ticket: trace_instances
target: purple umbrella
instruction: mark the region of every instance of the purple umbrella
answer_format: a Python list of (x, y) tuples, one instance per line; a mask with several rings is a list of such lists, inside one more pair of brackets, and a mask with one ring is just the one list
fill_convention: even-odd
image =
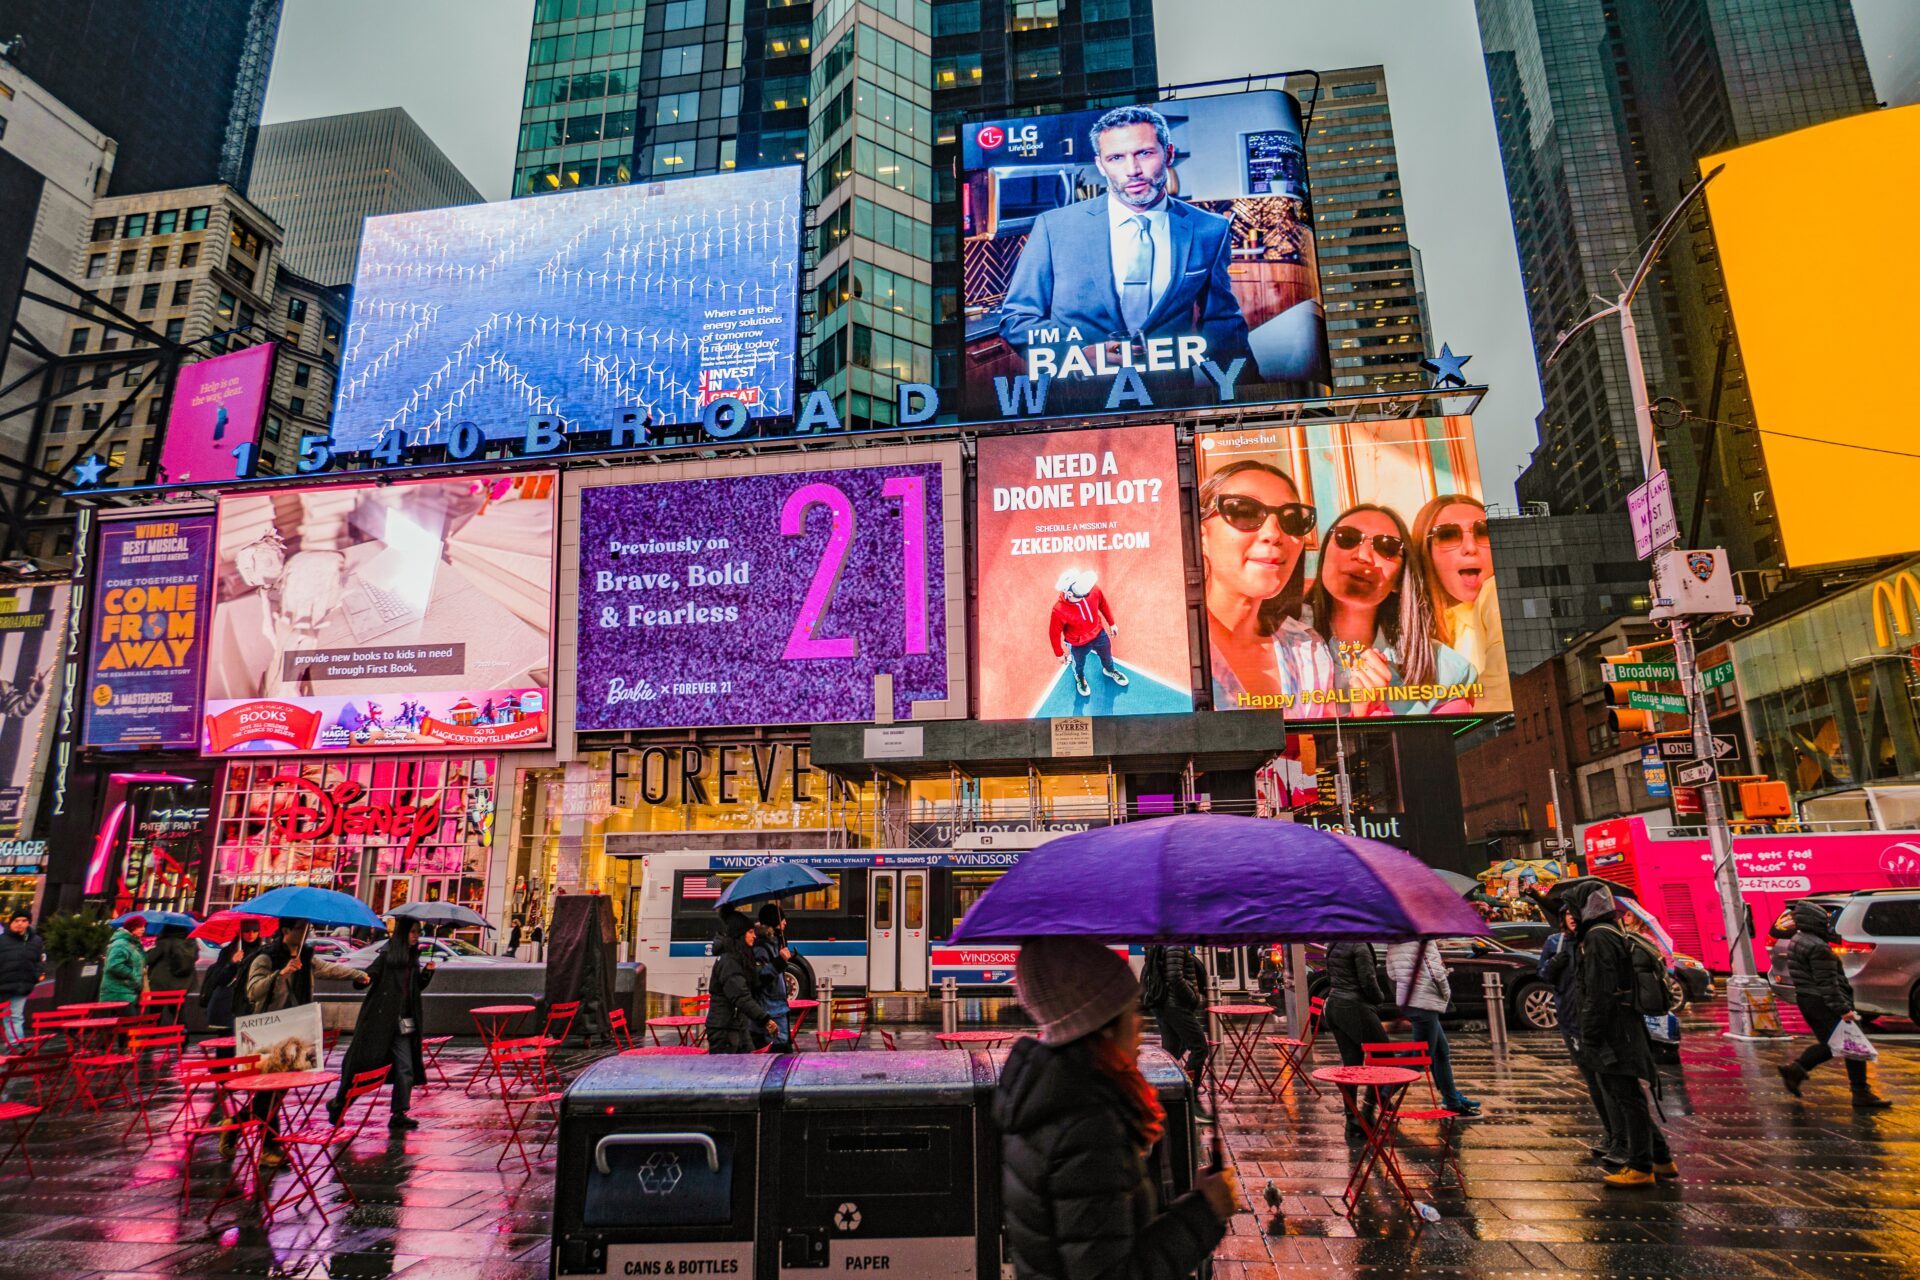
[(952, 936), (953, 943), (1013, 942), (1034, 936), (1075, 935), (1112, 943), (1263, 944), (1281, 940), (1401, 940), (1487, 934), (1486, 922), (1440, 876), (1413, 856), (1391, 846), (1282, 821), (1204, 814), (1162, 818), (1095, 829), (1050, 841), (1024, 857), (977, 901)]

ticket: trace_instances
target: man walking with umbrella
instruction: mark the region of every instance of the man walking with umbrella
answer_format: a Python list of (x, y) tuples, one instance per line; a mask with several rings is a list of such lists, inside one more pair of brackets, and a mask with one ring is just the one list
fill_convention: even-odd
[[(281, 917), (280, 928), (274, 940), (258, 950), (248, 965), (243, 985), (248, 1013), (274, 1012), (313, 1002), (313, 977), (350, 981), (363, 989), (370, 984), (369, 974), (316, 957), (308, 938), (310, 924), (305, 918)], [(251, 1115), (265, 1121), (272, 1105), (271, 1095), (261, 1094), (254, 1099)], [(285, 1156), (269, 1138), (261, 1163), (273, 1165), (284, 1163)], [(223, 1137), (222, 1153), (229, 1149)]]
[(420, 1127), (409, 1112), (412, 1087), (426, 1078), (422, 1039), (422, 994), (434, 976), (436, 966), (431, 960), (420, 966), (420, 925), (417, 920), (395, 916), (391, 921), (389, 942), (366, 971), (367, 989), (343, 1063), (338, 1093), (327, 1107), (329, 1118), (338, 1125), (354, 1075), (388, 1065), (391, 1089), (389, 1130), (399, 1132)]
[(1637, 945), (1618, 927), (1616, 902), (1609, 888), (1592, 888), (1579, 907), (1578, 957), (1580, 1049), (1583, 1063), (1598, 1074), (1617, 1136), (1625, 1145), (1626, 1165), (1606, 1175), (1603, 1181), (1616, 1186), (1642, 1186), (1679, 1175), (1672, 1159), (1657, 1160), (1656, 1128), (1643, 1083), (1657, 1086), (1658, 1078), (1641, 1004), (1655, 1002), (1665, 1012), (1665, 990), (1656, 966), (1649, 978), (1657, 994), (1643, 997)]

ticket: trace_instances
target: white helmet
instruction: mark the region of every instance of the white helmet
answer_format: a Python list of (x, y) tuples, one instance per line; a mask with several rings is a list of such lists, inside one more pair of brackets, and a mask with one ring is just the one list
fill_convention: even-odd
[(1091, 593), (1098, 581), (1095, 571), (1075, 568), (1064, 571), (1056, 583), (1056, 588), (1070, 600), (1077, 601), (1084, 599)]

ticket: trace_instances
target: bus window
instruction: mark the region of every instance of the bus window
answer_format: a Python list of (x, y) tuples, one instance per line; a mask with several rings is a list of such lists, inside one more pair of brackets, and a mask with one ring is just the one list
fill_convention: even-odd
[(902, 927), (907, 930), (922, 930), (924, 926), (924, 898), (925, 878), (920, 875), (909, 875), (904, 886), (903, 899), (903, 916)]
[(882, 878), (877, 881), (874, 887), (874, 912), (870, 927), (876, 930), (887, 930), (893, 928), (893, 911), (892, 907), (893, 883), (892, 878)]
[(842, 874), (838, 872), (825, 872), (832, 883), (820, 889), (785, 900), (784, 907), (789, 914), (800, 912), (837, 912), (841, 910)]
[(674, 910), (676, 914), (713, 913), (718, 900), (740, 872), (689, 871), (676, 873)]
[(955, 871), (951, 877), (952, 907), (953, 914), (952, 927), (957, 928), (961, 920), (972, 906), (1004, 872), (986, 872)]

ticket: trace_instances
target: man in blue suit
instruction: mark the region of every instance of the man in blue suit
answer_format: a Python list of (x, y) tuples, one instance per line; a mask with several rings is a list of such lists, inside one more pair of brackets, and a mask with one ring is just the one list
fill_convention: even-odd
[[(1122, 364), (1122, 347), (1129, 348), (1134, 366), (1144, 369), (1143, 340), (1197, 336), (1205, 341), (1203, 357), (1224, 372), (1237, 357), (1247, 357), (1254, 380), (1247, 324), (1230, 284), (1230, 220), (1167, 195), (1173, 156), (1169, 127), (1160, 112), (1140, 105), (1107, 111), (1089, 130), (1097, 166), (1108, 183), (1105, 194), (1039, 215), (1018, 259), (1002, 306), (1001, 335), (1024, 355), (1041, 346), (1052, 350), (1054, 370), (1093, 364), (1102, 399), (1111, 381), (1099, 373)], [(1212, 385), (1195, 366), (1194, 344), (1184, 344), (1172, 370), (1145, 376), (1155, 393), (1183, 386), (1206, 392)]]

